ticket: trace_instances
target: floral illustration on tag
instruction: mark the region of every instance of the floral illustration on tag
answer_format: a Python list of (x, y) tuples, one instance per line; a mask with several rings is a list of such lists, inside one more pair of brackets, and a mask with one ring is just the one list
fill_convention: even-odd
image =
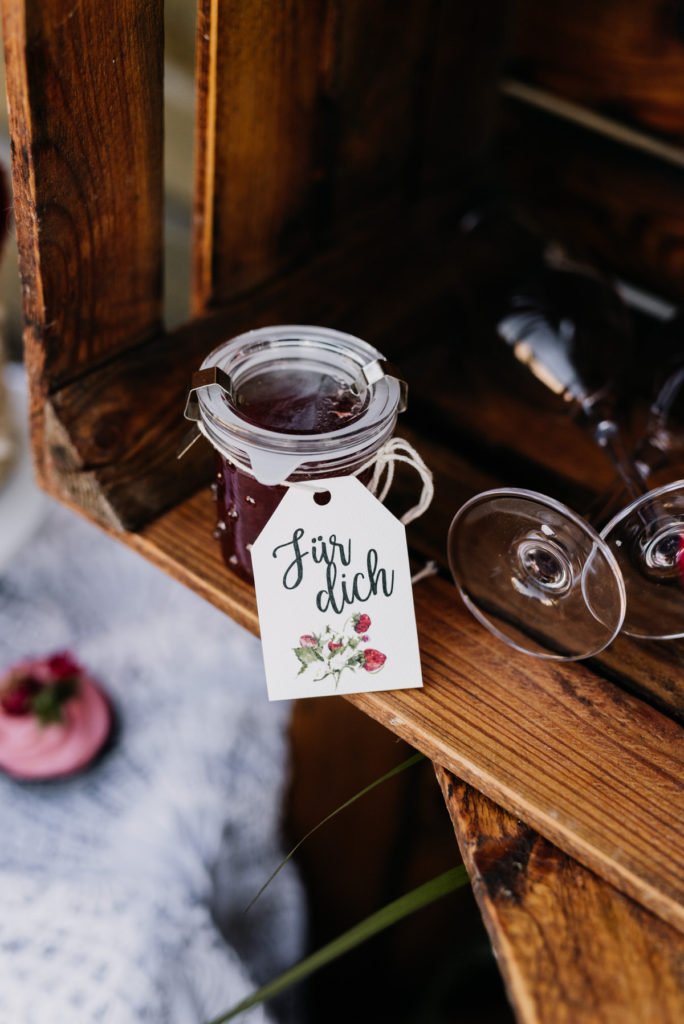
[(364, 670), (369, 673), (378, 673), (384, 666), (387, 658), (385, 654), (373, 648), (361, 646), (371, 641), (368, 632), (371, 626), (371, 618), (365, 613), (354, 613), (346, 621), (340, 632), (327, 625), (320, 634), (308, 633), (300, 636), (298, 645), (291, 649), (300, 663), (299, 676), (313, 666), (319, 673), (313, 680), (318, 683), (332, 676), (336, 688), (343, 672)]

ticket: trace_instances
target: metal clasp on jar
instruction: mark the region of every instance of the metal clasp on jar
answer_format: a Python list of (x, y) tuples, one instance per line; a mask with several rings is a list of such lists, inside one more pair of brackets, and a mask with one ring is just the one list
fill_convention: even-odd
[[(198, 392), (213, 385), (219, 386), (234, 405), (236, 398), (232, 378), (218, 365), (194, 372), (192, 380), (192, 385), (187, 397), (184, 413), (184, 418), (195, 424), (185, 435), (177, 452), (177, 459), (181, 458), (190, 450), (202, 434), (196, 424), (201, 420)], [(358, 394), (387, 376), (395, 379), (399, 385), (400, 393), (398, 408), (399, 414), (407, 409), (408, 384), (394, 372), (386, 372), (395, 368), (384, 360), (374, 359), (362, 367), (351, 389)]]

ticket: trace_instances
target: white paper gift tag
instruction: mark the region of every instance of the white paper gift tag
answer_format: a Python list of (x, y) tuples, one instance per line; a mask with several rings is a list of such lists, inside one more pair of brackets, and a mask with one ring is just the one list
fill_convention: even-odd
[(352, 475), (291, 486), (251, 549), (269, 699), (273, 700), (420, 687), (422, 682), (405, 527)]

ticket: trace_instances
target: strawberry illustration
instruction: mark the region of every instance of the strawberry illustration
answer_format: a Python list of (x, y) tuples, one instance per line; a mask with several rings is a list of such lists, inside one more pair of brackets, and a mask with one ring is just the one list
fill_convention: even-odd
[(387, 656), (379, 651), (374, 649), (368, 648), (363, 652), (364, 658), (364, 663), (363, 668), (370, 673), (375, 673), (382, 669), (387, 659)]
[(363, 670), (369, 673), (376, 673), (383, 668), (388, 656), (374, 648), (364, 648), (360, 645), (369, 643), (370, 637), (367, 632), (372, 623), (369, 614), (356, 612), (348, 617), (341, 629), (328, 624), (320, 634), (304, 634), (300, 636), (298, 646), (291, 648), (299, 664), (299, 676), (312, 668), (318, 673), (314, 678), (314, 682), (321, 682), (328, 678), (332, 678), (336, 688), (343, 673)]

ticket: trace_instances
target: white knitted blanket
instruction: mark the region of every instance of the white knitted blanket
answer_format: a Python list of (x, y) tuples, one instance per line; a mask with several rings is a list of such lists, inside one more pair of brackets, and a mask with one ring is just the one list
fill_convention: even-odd
[[(301, 955), (303, 942), (303, 902), (295, 874), (287, 869), (246, 917), (243, 908), (280, 858), (278, 827), (286, 773), (288, 705), (268, 705), (258, 643), (230, 621), (130, 551), (71, 514), (51, 504), (36, 536), (0, 574), (0, 672), (15, 660), (69, 647), (113, 696), (122, 728), (116, 746), (92, 769), (63, 783), (19, 784), (0, 776), (0, 1024), (199, 1024), (227, 1008)], [(254, 1022), (272, 1018), (260, 1007), (244, 1018)]]

